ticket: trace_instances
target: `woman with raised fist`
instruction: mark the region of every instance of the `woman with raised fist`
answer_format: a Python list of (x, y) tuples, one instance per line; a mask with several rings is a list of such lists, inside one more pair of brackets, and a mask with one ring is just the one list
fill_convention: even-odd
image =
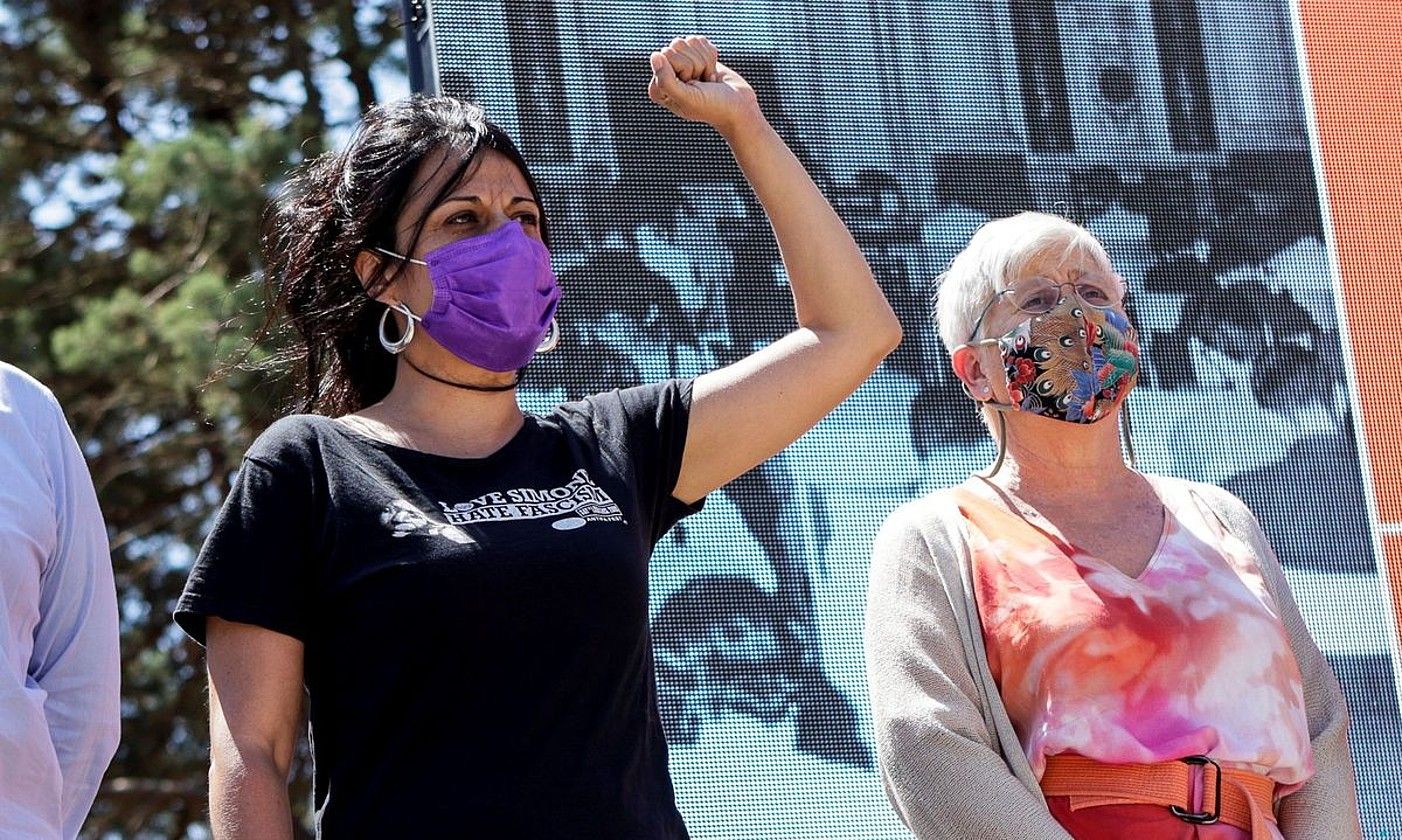
[(417, 97), (371, 109), (344, 149), (318, 157), (294, 174), (275, 206), (266, 240), (266, 278), (289, 324), (304, 412), (280, 419), (253, 444), (191, 574), (175, 620), (208, 648), (212, 751), (211, 812), (215, 837), (291, 837), (287, 784), (305, 691), (309, 699), (319, 834), (329, 837), (683, 838), (687, 833), (675, 804), (655, 696), (648, 628), (647, 565), (655, 542), (713, 491), (784, 448), (859, 386), (901, 339), (897, 322), (849, 233), (760, 111), (753, 91), (706, 39), (692, 36), (651, 54), (650, 98), (685, 119), (708, 123), (726, 140), (770, 219), (791, 281), (798, 328), (741, 361), (690, 380), (671, 380), (593, 396), (538, 416), (522, 412), (514, 391), (530, 359), (554, 345), (558, 289), (550, 260), (547, 214), (518, 147), (473, 104), (446, 97)]

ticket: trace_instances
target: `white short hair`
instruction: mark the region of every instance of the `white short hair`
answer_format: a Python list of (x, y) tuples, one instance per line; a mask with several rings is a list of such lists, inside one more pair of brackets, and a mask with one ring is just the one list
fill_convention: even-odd
[(976, 320), (995, 295), (1007, 287), (1029, 262), (1054, 252), (1062, 260), (1078, 254), (1102, 263), (1108, 272), (1114, 272), (1109, 257), (1102, 245), (1088, 230), (1062, 217), (1038, 212), (1025, 212), (1012, 216), (993, 220), (981, 226), (939, 279), (936, 307), (936, 317), (942, 341), (949, 352), (968, 342)]
[[(1036, 212), (1023, 213), (990, 221), (980, 227), (939, 278), (935, 314), (942, 342), (951, 356), (956, 348), (969, 342), (976, 321), (995, 295), (1009, 286), (1028, 263), (1052, 253), (1062, 260), (1078, 254), (1103, 263), (1107, 271), (1114, 273), (1111, 261), (1103, 246), (1088, 230), (1060, 216)], [(994, 409), (980, 405), (981, 419), (994, 435)]]

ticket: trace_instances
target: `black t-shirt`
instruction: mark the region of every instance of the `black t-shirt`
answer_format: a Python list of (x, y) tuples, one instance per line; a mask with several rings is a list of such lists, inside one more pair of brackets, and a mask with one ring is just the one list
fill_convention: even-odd
[(647, 565), (655, 543), (679, 519), (701, 508), (673, 498), (687, 432), (691, 387), (688, 381), (670, 381), (596, 396), (526, 419), (523, 427), (500, 451), (479, 460), (436, 456), (371, 440), (326, 417), (299, 415), (279, 420), (253, 444), (174, 613), (179, 626), (203, 643), (205, 616), (258, 625), (304, 641), (319, 830), (325, 837), (686, 838), (675, 803), (656, 703), (648, 628)]

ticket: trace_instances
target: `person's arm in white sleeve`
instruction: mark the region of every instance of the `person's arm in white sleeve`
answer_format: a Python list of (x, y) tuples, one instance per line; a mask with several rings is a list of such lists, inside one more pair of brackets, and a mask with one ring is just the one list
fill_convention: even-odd
[(120, 733), (120, 664), (117, 604), (111, 558), (106, 532), (91, 479), (79, 447), (55, 403), (55, 422), (47, 443), (57, 527), (55, 550), (41, 574), (39, 613), (28, 677), (46, 692), (44, 711), (62, 776), (62, 812), (64, 837), (76, 837), (96, 796), (102, 777), (116, 750)]

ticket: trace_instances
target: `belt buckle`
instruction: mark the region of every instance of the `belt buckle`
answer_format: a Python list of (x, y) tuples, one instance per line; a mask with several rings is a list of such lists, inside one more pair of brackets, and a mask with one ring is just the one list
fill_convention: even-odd
[(1202, 774), (1203, 783), (1202, 798), (1205, 804), (1207, 800), (1207, 780), (1208, 774), (1205, 768), (1210, 765), (1216, 770), (1214, 803), (1211, 811), (1189, 811), (1174, 805), (1168, 806), (1171, 813), (1180, 820), (1194, 824), (1205, 825), (1217, 823), (1220, 817), (1221, 807), (1222, 768), (1218, 762), (1206, 755), (1193, 755), (1179, 759), (1185, 764), (1204, 767)]

